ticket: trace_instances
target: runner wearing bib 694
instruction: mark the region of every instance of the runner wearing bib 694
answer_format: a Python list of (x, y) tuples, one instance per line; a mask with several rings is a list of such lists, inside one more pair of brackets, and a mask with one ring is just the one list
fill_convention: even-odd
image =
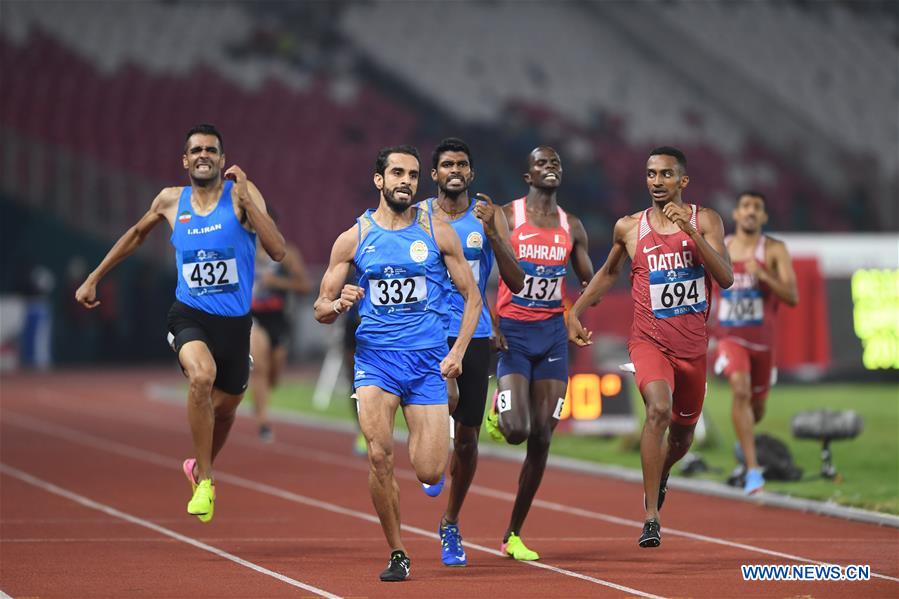
[[(733, 272), (724, 246), (722, 220), (715, 211), (682, 202), (681, 192), (689, 183), (686, 158), (679, 149), (661, 146), (651, 152), (646, 168), (646, 182), (652, 201), (652, 208), (621, 218), (615, 225), (612, 248), (606, 261), (569, 313), (569, 338), (579, 346), (590, 345), (592, 334), (581, 326), (579, 318), (586, 308), (598, 302), (611, 288), (623, 267), (625, 256), (630, 256), (634, 321), (628, 347), (646, 409), (646, 417), (641, 439), (641, 459), (643, 468), (645, 521), (643, 532), (638, 542), (641, 547), (657, 547), (661, 542), (659, 511), (665, 498), (668, 475), (672, 466), (688, 451), (693, 439), (693, 431), (701, 413), (706, 385), (707, 318), (710, 310), (710, 282), (712, 278), (723, 288), (729, 288), (733, 282)], [(669, 442), (663, 444), (666, 430)]]
[(137, 249), (155, 226), (166, 220), (172, 228), (171, 241), (175, 249), (177, 275), (176, 300), (168, 314), (168, 338), (189, 381), (188, 415), (196, 457), (183, 461), (183, 472), (190, 482), (193, 495), (186, 510), (204, 523), (213, 518), (215, 493), (212, 477), (213, 461), (225, 443), (249, 377), (250, 312), (257, 233), (261, 245), (273, 260), (280, 261), (285, 255), (285, 242), (266, 210), (261, 193), (236, 164), (223, 173), (225, 158), (221, 134), (212, 125), (204, 124), (193, 128), (187, 133), (182, 160), (192, 182), (189, 187), (169, 187), (160, 192), (145, 215), (118, 240), (100, 264), (76, 292), (76, 300), (88, 308), (97, 307), (96, 285), (105, 274)]
[(568, 343), (564, 317), (564, 293), (567, 265), (570, 261), (580, 282), (586, 283), (593, 274), (592, 264), (587, 253), (587, 236), (581, 221), (558, 206), (557, 191), (562, 181), (563, 168), (558, 153), (550, 147), (538, 147), (529, 154), (529, 169), (524, 177), (530, 188), (527, 196), (505, 205), (503, 209), (512, 230), (510, 237), (512, 248), (524, 272), (524, 286), (515, 292), (501, 279), (497, 299), (498, 325), (495, 330), (495, 340), (500, 350), (497, 367), (498, 391), (495, 404), (486, 417), (486, 429), (493, 438), (515, 444), (527, 441), (527, 453), (522, 467), (517, 495), (501, 547), (502, 553), (519, 560), (539, 560), (538, 553), (526, 547), (520, 537), (522, 527), (543, 475), (553, 432), (560, 416), (568, 382)]
[(798, 302), (798, 291), (790, 257), (784, 243), (763, 234), (762, 228), (768, 219), (765, 196), (755, 190), (741, 193), (733, 215), (736, 226), (735, 234), (724, 239), (733, 265), (735, 283), (731, 288), (721, 290), (717, 313), (715, 373), (728, 378), (732, 391), (732, 420), (745, 463), (744, 493), (753, 494), (763, 489), (764, 478), (756, 456), (753, 426), (763, 418), (769, 389), (774, 379), (774, 363), (775, 323), (778, 306), (781, 301), (794, 307)]

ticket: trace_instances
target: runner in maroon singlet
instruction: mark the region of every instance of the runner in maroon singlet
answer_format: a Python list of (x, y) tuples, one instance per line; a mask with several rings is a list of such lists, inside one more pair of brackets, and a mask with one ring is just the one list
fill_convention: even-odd
[(732, 287), (721, 291), (717, 312), (718, 320), (715, 336), (718, 341), (714, 371), (728, 379), (733, 392), (732, 421), (746, 464), (744, 493), (753, 494), (763, 489), (764, 478), (756, 456), (753, 426), (763, 418), (768, 392), (775, 376), (773, 355), (776, 312), (781, 301), (793, 306), (799, 302), (796, 280), (789, 254), (784, 243), (762, 233), (762, 228), (768, 219), (765, 196), (755, 190), (741, 193), (733, 215), (736, 226), (735, 234), (725, 239), (727, 250), (733, 263), (734, 283)]
[[(673, 147), (661, 147), (651, 151), (646, 169), (646, 180), (653, 206), (643, 211), (622, 218), (615, 224), (612, 248), (607, 259), (570, 311), (568, 323), (569, 339), (579, 346), (590, 345), (592, 333), (583, 328), (578, 318), (587, 307), (598, 302), (613, 285), (624, 264), (625, 254), (632, 259), (631, 276), (634, 318), (628, 349), (636, 371), (636, 379), (646, 407), (646, 417), (641, 438), (641, 456), (644, 484), (645, 525), (638, 544), (642, 547), (656, 547), (661, 543), (659, 511), (664, 500), (669, 470), (689, 449), (704, 400), (706, 382), (707, 320), (710, 305), (709, 296), (711, 278), (725, 289), (733, 283), (733, 272), (724, 246), (722, 220), (714, 210), (683, 202), (680, 195), (689, 182), (684, 154)], [(669, 442), (663, 444), (666, 430)], [(645, 500), (657, 497), (657, 502)]]

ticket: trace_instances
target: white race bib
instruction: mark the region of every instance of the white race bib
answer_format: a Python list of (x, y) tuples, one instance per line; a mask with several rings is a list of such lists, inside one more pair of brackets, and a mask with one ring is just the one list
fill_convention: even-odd
[(704, 267), (700, 265), (694, 267), (653, 271), (649, 272), (649, 284), (652, 309), (656, 318), (667, 318), (688, 313), (699, 313), (705, 311), (708, 307), (706, 292)]
[(183, 252), (181, 273), (191, 295), (195, 296), (231, 292), (236, 292), (239, 287), (239, 275), (233, 247), (213, 250), (188, 250)]

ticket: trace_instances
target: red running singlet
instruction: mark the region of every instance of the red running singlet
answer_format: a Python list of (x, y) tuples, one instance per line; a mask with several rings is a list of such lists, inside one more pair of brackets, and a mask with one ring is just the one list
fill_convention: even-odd
[[(716, 337), (732, 339), (744, 346), (757, 350), (766, 350), (771, 348), (774, 342), (774, 328), (777, 310), (780, 302), (768, 286), (760, 282), (757, 277), (746, 272), (745, 263), (733, 262), (734, 283), (731, 288), (720, 290), (720, 299), (717, 312), (718, 322)], [(762, 267), (766, 267), (766, 236), (761, 234), (752, 256)], [(729, 235), (725, 240), (725, 244), (728, 248), (733, 237)]]
[[(635, 305), (631, 339), (648, 341), (656, 346), (665, 354), (680, 358), (689, 358), (706, 354), (708, 343), (706, 323), (709, 314), (711, 282), (695, 242), (683, 231), (662, 235), (653, 229), (649, 221), (650, 208), (642, 214), (639, 225), (637, 242), (631, 268), (632, 297)], [(689, 204), (692, 210), (690, 222), (700, 232), (697, 205)]]
[(564, 311), (565, 282), (568, 259), (573, 245), (567, 215), (562, 209), (558, 207), (559, 227), (541, 228), (527, 222), (526, 198), (521, 198), (513, 202), (514, 218), (510, 235), (512, 248), (525, 274), (524, 287), (514, 295), (500, 277), (497, 301), (497, 310), (500, 317), (524, 321), (536, 321), (545, 320)]

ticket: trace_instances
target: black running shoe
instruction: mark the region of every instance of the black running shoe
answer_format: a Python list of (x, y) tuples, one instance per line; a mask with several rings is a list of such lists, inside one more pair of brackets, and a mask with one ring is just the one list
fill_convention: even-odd
[[(657, 510), (661, 509), (664, 503), (666, 497), (667, 489), (667, 484), (669, 475), (665, 475), (660, 482), (658, 499), (657, 504)], [(646, 498), (644, 493), (644, 509), (648, 509)]]
[(403, 551), (398, 550), (392, 552), (387, 568), (380, 574), (380, 580), (387, 582), (399, 582), (408, 579), (411, 573), (411, 561)]
[(644, 548), (657, 547), (660, 545), (661, 541), (660, 526), (657, 520), (652, 519), (645, 522), (641, 536), (638, 542), (639, 546)]

